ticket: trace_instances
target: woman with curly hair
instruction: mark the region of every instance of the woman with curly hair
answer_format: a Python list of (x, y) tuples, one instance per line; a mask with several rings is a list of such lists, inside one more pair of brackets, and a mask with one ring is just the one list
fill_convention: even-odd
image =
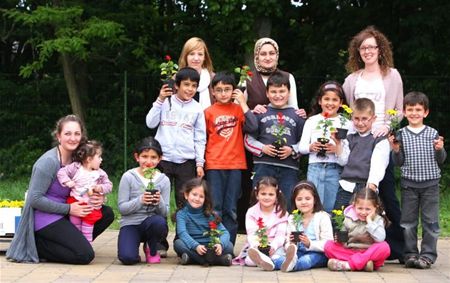
[[(390, 43), (386, 36), (373, 26), (369, 26), (353, 37), (349, 44), (348, 50), (349, 56), (346, 68), (350, 73), (345, 80), (343, 87), (347, 102), (351, 105), (356, 99), (364, 97), (368, 98), (374, 102), (375, 108), (376, 119), (373, 124), (373, 133), (375, 137), (384, 136), (388, 134), (390, 129), (389, 115), (385, 114), (387, 109), (394, 109), (401, 113), (403, 106), (403, 85), (401, 77), (398, 71), (394, 68), (392, 48)], [(387, 228), (387, 241), (391, 248), (391, 258), (403, 261), (403, 234), (400, 222), (401, 213), (398, 200), (395, 194), (395, 184), (393, 164), (391, 160), (386, 170), (385, 177), (379, 185), (379, 194), (385, 206), (387, 215), (393, 224)]]

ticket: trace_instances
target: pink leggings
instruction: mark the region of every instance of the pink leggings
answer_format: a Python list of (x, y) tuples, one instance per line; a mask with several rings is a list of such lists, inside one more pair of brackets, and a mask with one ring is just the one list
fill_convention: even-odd
[(330, 240), (326, 242), (324, 249), (325, 255), (330, 259), (336, 259), (341, 260), (348, 261), (350, 266), (352, 270), (362, 270), (365, 266), (368, 261), (373, 261), (374, 265), (374, 269), (379, 269), (383, 265), (385, 260), (389, 257), (390, 253), (390, 249), (388, 244), (385, 241), (373, 243), (368, 249), (353, 249), (344, 247), (343, 244), (339, 243)]

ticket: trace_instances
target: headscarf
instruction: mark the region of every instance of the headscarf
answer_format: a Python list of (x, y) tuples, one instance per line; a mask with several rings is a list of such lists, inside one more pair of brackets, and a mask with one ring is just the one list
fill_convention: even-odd
[[(268, 75), (275, 71), (277, 68), (279, 56), (279, 49), (278, 45), (273, 39), (269, 38), (265, 37), (267, 38), (261, 38), (255, 43), (254, 54), (254, 63), (256, 70), (260, 73), (264, 75)], [(258, 64), (258, 55), (261, 49), (264, 44), (270, 44), (275, 48), (276, 54), (276, 60), (275, 65), (271, 68), (265, 68)]]

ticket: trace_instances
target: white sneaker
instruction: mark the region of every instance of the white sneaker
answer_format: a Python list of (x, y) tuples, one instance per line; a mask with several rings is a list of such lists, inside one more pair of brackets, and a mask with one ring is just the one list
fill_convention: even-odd
[(295, 244), (290, 244), (286, 250), (286, 256), (285, 261), (282, 263), (281, 267), (281, 271), (284, 272), (289, 272), (293, 270), (296, 264), (298, 259), (297, 252), (297, 245)]
[(259, 267), (260, 267), (264, 270), (269, 271), (273, 271), (274, 269), (274, 264), (271, 259), (271, 258), (260, 252), (260, 251), (255, 248), (250, 248), (248, 251), (248, 255), (253, 262)]

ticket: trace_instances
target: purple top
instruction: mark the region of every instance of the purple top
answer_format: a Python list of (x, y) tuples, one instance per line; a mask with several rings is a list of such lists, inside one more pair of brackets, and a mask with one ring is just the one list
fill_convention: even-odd
[[(47, 191), (45, 196), (49, 199), (56, 202), (65, 204), (70, 192), (70, 189), (61, 185), (56, 177)], [(46, 212), (35, 209), (34, 214), (34, 230), (37, 231), (58, 220), (65, 216), (64, 215)]]

